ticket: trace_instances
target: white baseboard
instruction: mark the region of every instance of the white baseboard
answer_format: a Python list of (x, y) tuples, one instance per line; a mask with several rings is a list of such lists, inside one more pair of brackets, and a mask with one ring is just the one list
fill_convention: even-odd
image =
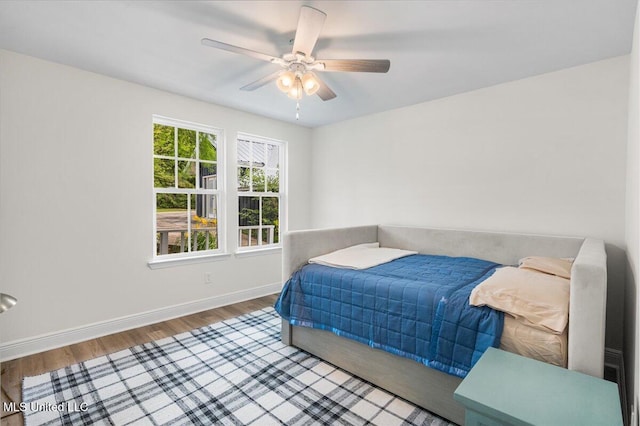
[(17, 340), (0, 344), (0, 362), (6, 361), (88, 340), (123, 331), (207, 310), (280, 292), (282, 288), (281, 282), (199, 300), (123, 317), (56, 332), (44, 334), (39, 336)]

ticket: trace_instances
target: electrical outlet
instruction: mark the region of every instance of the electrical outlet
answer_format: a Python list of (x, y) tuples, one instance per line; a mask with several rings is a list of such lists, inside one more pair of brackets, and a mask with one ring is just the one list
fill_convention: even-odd
[(211, 272), (205, 272), (204, 277), (204, 283), (207, 284), (213, 284), (213, 276)]

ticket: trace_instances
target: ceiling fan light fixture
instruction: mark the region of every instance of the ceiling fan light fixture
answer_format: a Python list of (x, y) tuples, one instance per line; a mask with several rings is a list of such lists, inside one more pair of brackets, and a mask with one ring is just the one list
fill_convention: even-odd
[(386, 59), (325, 59), (319, 60), (312, 54), (315, 48), (327, 14), (308, 5), (303, 5), (300, 10), (300, 14), (291, 52), (278, 57), (215, 40), (204, 38), (200, 41), (204, 45), (230, 52), (240, 54), (277, 65), (285, 69), (273, 73), (240, 88), (246, 91), (253, 91), (275, 80), (278, 88), (290, 98), (296, 100), (296, 119), (299, 119), (299, 107), (300, 101), (304, 95), (310, 96), (316, 94), (323, 102), (336, 98), (336, 94), (319, 76), (318, 72), (354, 72), (387, 73), (390, 67), (390, 61)]
[(290, 98), (294, 99), (299, 100), (302, 98), (303, 90), (303, 84), (301, 78), (297, 76), (296, 75), (292, 85), (290, 89), (287, 93)]
[(303, 74), (302, 81), (301, 80), (305, 93), (309, 96), (315, 94), (319, 88), (319, 84), (316, 78), (310, 73)]
[(286, 71), (279, 76), (276, 82), (277, 86), (282, 92), (287, 93), (292, 89), (295, 83), (296, 77), (294, 73), (290, 71)]

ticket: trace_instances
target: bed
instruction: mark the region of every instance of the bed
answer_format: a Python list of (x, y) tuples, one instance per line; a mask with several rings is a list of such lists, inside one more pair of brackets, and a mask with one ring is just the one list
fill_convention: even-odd
[[(504, 265), (515, 265), (521, 258), (532, 255), (575, 258), (571, 271), (567, 353), (568, 368), (598, 377), (603, 377), (606, 288), (606, 255), (603, 241), (589, 238), (561, 237), (422, 228), (396, 226), (373, 225), (357, 227), (289, 232), (283, 236), (283, 277), (287, 279), (308, 262), (310, 258), (358, 244), (379, 242), (380, 246), (413, 250), (421, 254), (477, 258)], [(414, 361), (323, 330), (293, 326), (283, 319), (281, 335), (283, 343), (298, 347), (458, 424), (464, 424), (464, 408), (453, 400), (453, 392), (462, 379), (454, 375), (447, 374)]]

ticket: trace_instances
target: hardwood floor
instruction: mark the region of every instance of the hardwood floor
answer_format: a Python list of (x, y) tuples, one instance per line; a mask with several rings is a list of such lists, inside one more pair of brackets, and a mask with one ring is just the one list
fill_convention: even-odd
[[(50, 371), (58, 369), (103, 355), (187, 331), (267, 307), (274, 305), (278, 295), (271, 295), (178, 318), (155, 324), (102, 337), (95, 339), (2, 363), (2, 403), (10, 400), (20, 403), (22, 391), (21, 386), (23, 377), (38, 375)], [(5, 412), (3, 407), (1, 422), (3, 426), (23, 425), (22, 413), (16, 412)]]

